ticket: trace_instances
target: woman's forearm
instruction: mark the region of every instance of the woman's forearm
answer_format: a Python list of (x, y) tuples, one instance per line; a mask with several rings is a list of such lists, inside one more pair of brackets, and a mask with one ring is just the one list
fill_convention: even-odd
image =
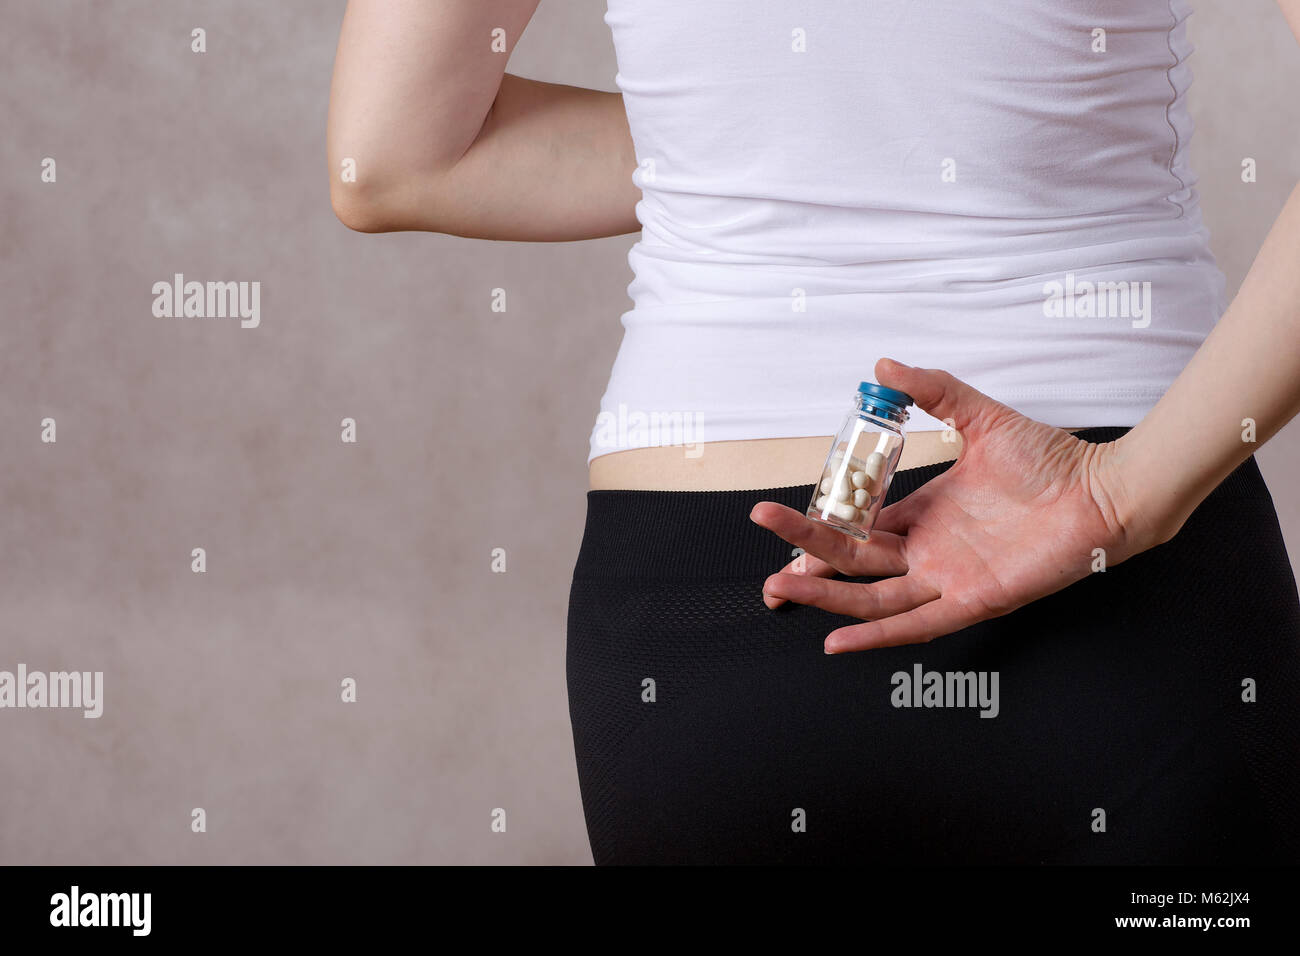
[[(1109, 462), (1123, 523), (1149, 546), (1174, 536), (1193, 511), (1226, 476), (1300, 412), (1300, 188), (1296, 186), (1269, 233), (1233, 302), (1171, 387), (1144, 419), (1112, 446)], [(1300, 0), (1277, 0), (1295, 38), (1300, 42)]]
[(1300, 185), (1292, 193), (1261, 248), (1236, 298), (1168, 391), (1140, 423), (1115, 443), (1113, 462), (1122, 493), (1125, 522), (1152, 544), (1170, 539), (1212, 489), (1300, 411)]
[(343, 223), (362, 231), (425, 230), (479, 238), (546, 241), (588, 238), (636, 231), (635, 206), (641, 195), (630, 179), (636, 163), (620, 94), (524, 79), (504, 73), (508, 58), (539, 0), (350, 0), (342, 24), (331, 90), (327, 142), (332, 204)]

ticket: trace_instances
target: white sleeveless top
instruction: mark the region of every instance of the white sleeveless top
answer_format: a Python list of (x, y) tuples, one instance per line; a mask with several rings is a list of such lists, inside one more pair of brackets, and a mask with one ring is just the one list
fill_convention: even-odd
[[(1224, 280), (1208, 248), (1187, 156), (1189, 142), (1187, 4), (1181, 0), (607, 0), (618, 72), (638, 161), (640, 239), (630, 251), (632, 309), (592, 435), (589, 458), (630, 447), (834, 434), (879, 356), (949, 372), (1030, 417), (1063, 427), (1137, 424), (1179, 373), (1224, 310)], [(913, 407), (909, 430), (943, 429), (943, 423)]]

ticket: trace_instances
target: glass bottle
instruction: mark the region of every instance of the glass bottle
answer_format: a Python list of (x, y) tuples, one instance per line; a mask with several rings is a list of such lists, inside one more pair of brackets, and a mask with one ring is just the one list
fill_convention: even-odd
[(900, 458), (905, 440), (905, 426), (913, 400), (905, 393), (869, 382), (859, 384), (855, 408), (847, 417), (834, 442), (806, 513), (808, 517), (860, 540), (868, 539)]

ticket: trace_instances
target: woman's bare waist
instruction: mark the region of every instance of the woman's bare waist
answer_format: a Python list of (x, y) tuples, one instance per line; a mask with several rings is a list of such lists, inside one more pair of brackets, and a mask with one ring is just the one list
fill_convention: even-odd
[[(730, 441), (632, 449), (599, 456), (590, 463), (590, 489), (695, 490), (733, 490), (766, 488), (813, 483), (821, 471), (833, 437), (828, 436)], [(959, 435), (934, 431), (908, 433), (899, 467), (906, 468), (955, 459), (961, 447)]]
[[(812, 483), (821, 471), (833, 437), (828, 436), (730, 441), (633, 449), (602, 455), (590, 461), (588, 486), (594, 490), (731, 490), (760, 489)], [(954, 432), (919, 431), (908, 433), (898, 468), (905, 469), (956, 459), (961, 449), (961, 437)]]

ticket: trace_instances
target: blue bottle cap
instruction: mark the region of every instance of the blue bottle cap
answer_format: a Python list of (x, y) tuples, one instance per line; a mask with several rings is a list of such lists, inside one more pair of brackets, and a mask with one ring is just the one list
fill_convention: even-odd
[(861, 382), (858, 388), (859, 393), (862, 397), (865, 404), (892, 407), (902, 411), (914, 404), (913, 399), (903, 392), (870, 382)]

